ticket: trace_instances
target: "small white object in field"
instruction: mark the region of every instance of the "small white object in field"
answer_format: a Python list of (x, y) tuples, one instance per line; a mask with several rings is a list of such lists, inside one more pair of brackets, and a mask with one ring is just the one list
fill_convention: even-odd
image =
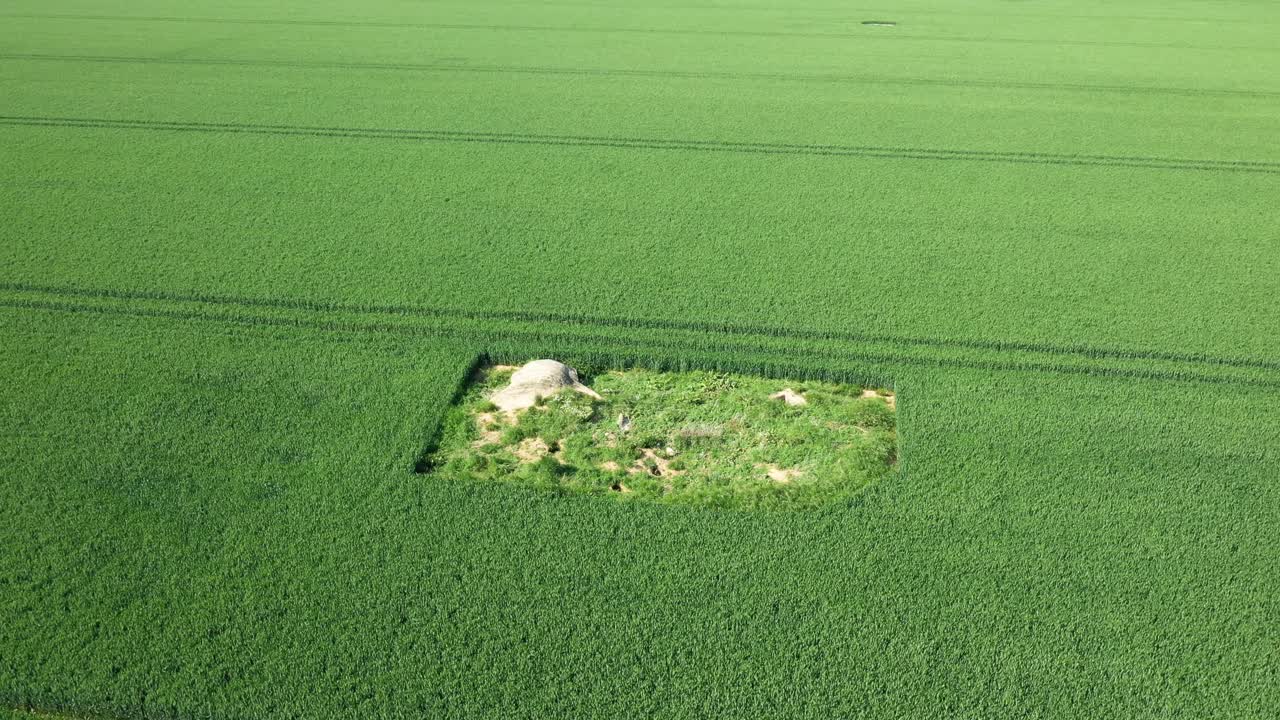
[(620, 414), (617, 421), (620, 431), (624, 433), (628, 432), (631, 426), (631, 419), (626, 414)]
[(509, 385), (495, 393), (490, 399), (500, 410), (511, 412), (531, 407), (536, 404), (539, 398), (546, 398), (565, 389), (570, 389), (587, 395), (596, 399), (604, 398), (580, 382), (575, 369), (558, 361), (547, 359), (533, 361), (521, 367), (513, 373)]
[(808, 404), (808, 401), (801, 395), (797, 393), (791, 388), (786, 388), (770, 396), (770, 399), (779, 400), (783, 400), (788, 406), (799, 406)]

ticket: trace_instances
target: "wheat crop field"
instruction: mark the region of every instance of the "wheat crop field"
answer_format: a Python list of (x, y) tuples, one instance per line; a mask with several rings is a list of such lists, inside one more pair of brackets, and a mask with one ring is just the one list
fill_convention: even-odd
[[(1280, 4), (1249, 0), (870, 0), (314, 0), (5, 0), (0, 21), (0, 714), (73, 719), (476, 718), (1276, 718), (1280, 700)], [(596, 371), (724, 373), (885, 389), (896, 397), (894, 468), (820, 508), (773, 511), (630, 502), (436, 473), (426, 466), (478, 367), (549, 357)]]

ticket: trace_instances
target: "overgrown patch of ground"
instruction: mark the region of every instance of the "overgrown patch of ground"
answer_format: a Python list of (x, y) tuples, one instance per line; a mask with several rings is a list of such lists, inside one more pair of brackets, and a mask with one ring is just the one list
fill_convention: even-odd
[(584, 379), (602, 400), (569, 389), (542, 399), (532, 408), (511, 412), (499, 411), (488, 398), (507, 384), (515, 367), (501, 366), (481, 369), (460, 402), (451, 410), (431, 466), (448, 476), (516, 483), (549, 489), (636, 500), (703, 505), (724, 508), (812, 507), (850, 495), (893, 470), (896, 463), (895, 397), (887, 391), (847, 384), (791, 381), (703, 371), (663, 372), (641, 369), (607, 371)]

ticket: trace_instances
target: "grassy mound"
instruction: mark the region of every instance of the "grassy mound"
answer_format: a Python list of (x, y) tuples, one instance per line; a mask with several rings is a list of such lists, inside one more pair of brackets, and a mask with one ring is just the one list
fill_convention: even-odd
[[(662, 372), (640, 369), (604, 372), (589, 380), (601, 398), (565, 391), (540, 400), (532, 409), (501, 413), (488, 399), (509, 382), (513, 367), (482, 369), (460, 403), (450, 411), (443, 437), (430, 465), (446, 476), (525, 484), (547, 489), (639, 500), (729, 508), (812, 507), (849, 496), (892, 471), (896, 460), (895, 409), (892, 394), (852, 385), (821, 382), (803, 383), (707, 371)], [(793, 404), (775, 396), (788, 388), (804, 401)]]

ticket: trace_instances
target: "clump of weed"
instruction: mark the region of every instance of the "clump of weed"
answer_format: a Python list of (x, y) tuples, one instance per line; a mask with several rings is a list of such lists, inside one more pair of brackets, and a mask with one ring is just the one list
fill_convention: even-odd
[(722, 439), (725, 433), (725, 425), (703, 422), (682, 426), (675, 432), (672, 441), (674, 446), (681, 450), (688, 450), (700, 447), (710, 447)]

